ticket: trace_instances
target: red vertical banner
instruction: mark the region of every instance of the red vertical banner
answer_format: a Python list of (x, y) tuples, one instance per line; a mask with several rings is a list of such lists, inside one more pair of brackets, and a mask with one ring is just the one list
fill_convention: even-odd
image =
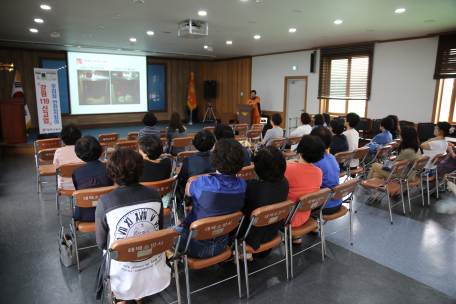
[(195, 90), (194, 76), (192, 72), (191, 74), (190, 81), (188, 91), (187, 105), (191, 111), (197, 108), (197, 106)]

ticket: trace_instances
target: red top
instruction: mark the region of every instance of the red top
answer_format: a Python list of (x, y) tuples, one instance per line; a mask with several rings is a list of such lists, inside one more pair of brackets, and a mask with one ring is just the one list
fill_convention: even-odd
[[(287, 164), (287, 168), (285, 174), (289, 184), (289, 191), (287, 199), (296, 202), (300, 196), (320, 190), (322, 183), (323, 172), (317, 167), (313, 165), (307, 165), (299, 163), (295, 164)], [(310, 215), (310, 211), (304, 212), (297, 211), (295, 216), (292, 221), (291, 226), (294, 227), (298, 227), (302, 225), (309, 219)]]

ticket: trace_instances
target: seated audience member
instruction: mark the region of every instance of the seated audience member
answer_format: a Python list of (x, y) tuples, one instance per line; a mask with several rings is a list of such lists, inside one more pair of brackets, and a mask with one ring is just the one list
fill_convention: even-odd
[[(166, 129), (166, 137), (168, 141), (168, 147), (170, 147), (172, 140), (176, 138), (180, 138), (187, 137), (188, 135), (187, 130), (185, 126), (183, 126), (181, 118), (179, 114), (180, 113), (175, 112), (171, 115), (169, 125)], [(179, 153), (185, 151), (185, 147), (177, 148), (173, 147), (171, 151), (169, 152), (174, 156), (175, 156)]]
[[(422, 154), (419, 148), (418, 135), (416, 129), (410, 126), (407, 126), (401, 129), (401, 133), (400, 136), (403, 149), (399, 154), (397, 158), (393, 162), (393, 164), (399, 161), (406, 160), (410, 160), (408, 165), (403, 172), (401, 176), (404, 178), (406, 177), (411, 167), (411, 163), (416, 159), (421, 157)], [(373, 164), (368, 176), (369, 179), (374, 178), (387, 178), (391, 172), (382, 170), (383, 164), (376, 163)], [(414, 181), (416, 174), (416, 170), (411, 172), (409, 177), (409, 181)], [(397, 177), (397, 175), (393, 175), (393, 179)]]
[(335, 118), (330, 122), (332, 137), (332, 142), (329, 148), (330, 148), (330, 152), (333, 156), (334, 155), (340, 152), (345, 152), (349, 150), (349, 145), (347, 137), (343, 134), (344, 130), (344, 126), (341, 120), (337, 118)]
[[(72, 176), (73, 183), (75, 190), (81, 190), (85, 189), (111, 186), (115, 183), (107, 176), (106, 164), (101, 162), (99, 159), (103, 151), (101, 146), (97, 139), (87, 134), (77, 141), (75, 145), (75, 152), (79, 159), (87, 163), (83, 166), (78, 168), (73, 171)], [(81, 208), (75, 205), (74, 215), (75, 221), (88, 222), (95, 222), (95, 207), (91, 208)]]
[[(319, 137), (325, 145), (326, 149), (323, 159), (313, 164), (317, 167), (320, 168), (323, 174), (323, 180), (321, 185), (321, 189), (326, 188), (332, 189), (334, 187), (339, 185), (339, 181), (340, 169), (339, 165), (333, 155), (329, 153), (329, 147), (332, 141), (332, 135), (330, 131), (326, 128), (322, 127), (317, 128), (313, 129), (310, 135)], [(322, 211), (323, 214), (331, 214), (336, 212), (339, 210), (342, 203), (342, 199), (336, 200), (331, 199), (326, 206)]]
[[(190, 178), (186, 186), (186, 195), (193, 198), (193, 208), (188, 214), (183, 223), (179, 226), (174, 226), (182, 235), (182, 241), (179, 247), (180, 252), (184, 251), (189, 234), (189, 228), (193, 222), (204, 218), (230, 214), (234, 213), (242, 209), (244, 205), (246, 186), (245, 181), (235, 175), (243, 168), (245, 154), (241, 144), (234, 139), (223, 139), (218, 141), (212, 154), (211, 162), (217, 173), (206, 176), (202, 176), (196, 179)], [(219, 254), (226, 249), (228, 241), (228, 233), (209, 240), (199, 241), (192, 239), (189, 246), (188, 255), (192, 257), (201, 258), (208, 258)]]
[(160, 138), (154, 135), (146, 135), (139, 138), (138, 143), (138, 150), (139, 152), (145, 160), (145, 166), (144, 171), (142, 175), (139, 179), (139, 182), (152, 182), (159, 181), (167, 179), (171, 177), (172, 167), (172, 161), (167, 157), (159, 158), (163, 151), (163, 146), (162, 142)]
[[(348, 151), (352, 152), (359, 147), (359, 134), (357, 130), (355, 128), (359, 123), (360, 122), (360, 118), (358, 114), (354, 113), (348, 113), (346, 117), (345, 126), (348, 129), (342, 133), (342, 134), (346, 136), (348, 143), (349, 147)], [(350, 169), (356, 169), (359, 165), (359, 160), (357, 159), (353, 159), (350, 164)]]
[(209, 130), (203, 130), (198, 132), (195, 136), (193, 142), (193, 146), (198, 150), (194, 155), (188, 156), (183, 160), (183, 164), (178, 176), (179, 183), (185, 185), (190, 177), (201, 174), (208, 173), (212, 173), (216, 171), (211, 163), (211, 150), (214, 146), (215, 142), (215, 137)]
[(398, 118), (396, 115), (388, 115), (387, 117), (392, 119), (393, 121), (393, 126), (390, 131), (391, 134), (393, 139), (395, 139), (399, 138), (400, 134), (400, 126)]
[[(217, 124), (214, 129), (214, 134), (216, 141), (218, 141), (222, 139), (235, 139), (235, 136), (232, 128), (229, 126), (225, 124)], [(251, 165), (249, 153), (247, 149), (243, 146), (244, 151), (245, 155), (245, 159), (244, 166), (248, 166)]]
[[(297, 151), (299, 155), (299, 160), (295, 159), (288, 161), (285, 176), (289, 184), (289, 191), (287, 199), (297, 202), (300, 196), (320, 190), (322, 184), (323, 178), (322, 170), (314, 165), (312, 164), (318, 162), (324, 157), (325, 149), (325, 145), (319, 137), (310, 135), (308, 136), (303, 136), (298, 146)], [(301, 226), (309, 219), (310, 211), (306, 212), (297, 211), (296, 214), (291, 223), (292, 228)], [(293, 239), (293, 243), (297, 244), (301, 243), (302, 239), (298, 237)]]
[[(310, 134), (312, 127), (309, 125), (311, 121), (311, 118), (309, 114), (307, 113), (302, 113), (301, 116), (300, 121), (301, 119), (301, 126), (300, 126), (294, 130), (291, 134), (291, 136), (301, 136)], [(291, 148), (292, 152), (293, 150), (294, 152), (298, 145), (296, 144), (297, 145), (292, 145)]]
[(322, 115), (324, 119), (324, 123), (323, 126), (328, 127), (326, 128), (330, 129), (331, 121), (330, 115), (327, 113), (326, 113), (322, 114)]
[(429, 176), (435, 175), (435, 170), (436, 166), (432, 164), (433, 159), (436, 155), (445, 153), (448, 148), (448, 144), (445, 138), (449, 136), (450, 134), (451, 125), (447, 122), (438, 122), (435, 128), (434, 133), (436, 137), (432, 138), (425, 142), (421, 143), (421, 147), (423, 150), (423, 156), (429, 156), (430, 158), (424, 169), (430, 169)]
[[(116, 189), (100, 198), (96, 208), (96, 240), (98, 247), (102, 250), (108, 250), (114, 241), (163, 229), (163, 214), (162, 201), (158, 191), (152, 188), (144, 186), (138, 183), (140, 177), (143, 173), (145, 161), (140, 154), (130, 148), (120, 148), (112, 154), (108, 161), (107, 174), (113, 181), (119, 185)], [(122, 299), (124, 304), (129, 300), (136, 299), (137, 303), (141, 303), (141, 298), (160, 292), (170, 284), (171, 276), (170, 270), (166, 263), (166, 257), (165, 252), (144, 260), (133, 262), (119, 262), (115, 260), (111, 260), (110, 276), (111, 288), (117, 299)], [(100, 296), (102, 285), (102, 279), (107, 274), (102, 272), (105, 268), (101, 267), (97, 277), (98, 287), (97, 292)], [(130, 269), (134, 267), (136, 271), (124, 271)], [(138, 216), (142, 218), (139, 222)]]
[[(286, 201), (289, 189), (287, 180), (284, 175), (287, 165), (282, 152), (277, 148), (272, 146), (268, 146), (259, 151), (255, 158), (255, 171), (259, 178), (259, 180), (250, 179), (247, 183), (246, 197), (244, 203), (243, 211), (245, 218), (240, 231), (239, 236), (244, 236), (250, 222), (250, 215), (256, 209), (261, 207)], [(278, 234), (278, 230), (284, 225), (283, 220), (274, 224), (261, 227), (252, 227), (249, 232), (246, 241), (254, 250), (257, 250), (261, 244), (271, 241)], [(265, 258), (272, 250), (268, 250), (263, 252), (252, 255), (256, 258)]]
[[(446, 174), (456, 171), (456, 154), (454, 144), (450, 142), (448, 142), (448, 146), (447, 150), (448, 154), (444, 161), (441, 162), (437, 167), (439, 176), (442, 177)], [(453, 135), (456, 128), (452, 127), (451, 127), (449, 131), (449, 134)]]
[[(62, 129), (61, 134), (61, 138), (65, 146), (61, 148), (59, 148), (55, 151), (53, 163), (56, 169), (60, 165), (74, 163), (78, 163), (82, 161), (79, 159), (75, 152), (75, 144), (77, 140), (81, 138), (82, 134), (78, 126), (72, 123), (65, 125)], [(65, 178), (58, 176), (58, 188), (68, 190), (75, 190), (72, 178)]]
[(142, 121), (146, 127), (140, 130), (138, 135), (138, 139), (146, 135), (154, 135), (158, 137), (159, 139), (161, 136), (161, 132), (160, 128), (156, 127), (157, 121), (157, 117), (152, 113), (146, 113), (143, 118)]
[(314, 127), (311, 128), (313, 129), (319, 126), (324, 126), (324, 119), (323, 115), (319, 114), (315, 114), (317, 115), (314, 115)]
[(273, 128), (268, 130), (266, 133), (262, 142), (263, 145), (267, 145), (269, 144), (271, 140), (284, 137), (283, 130), (280, 126), (282, 122), (282, 116), (278, 113), (274, 113), (271, 118), (271, 121)]
[(392, 119), (388, 117), (386, 117), (381, 120), (380, 126), (380, 130), (383, 132), (374, 137), (371, 142), (365, 145), (369, 147), (369, 151), (365, 159), (366, 164), (372, 161), (379, 147), (385, 146), (386, 145), (392, 141), (392, 136), (390, 132), (389, 131), (393, 126), (394, 124)]

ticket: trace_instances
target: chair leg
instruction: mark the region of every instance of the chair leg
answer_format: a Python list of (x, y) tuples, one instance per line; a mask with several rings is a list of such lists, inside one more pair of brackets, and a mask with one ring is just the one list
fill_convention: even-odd
[(439, 198), (439, 183), (438, 178), (437, 169), (436, 167), (435, 176), (436, 176), (435, 180), (436, 180), (435, 184), (436, 196), (438, 200)]
[(430, 196), (429, 181), (429, 176), (427, 176), (427, 192), (428, 202), (428, 206), (430, 206)]
[(40, 193), (40, 175), (38, 171), (37, 172), (37, 192)]
[(407, 186), (406, 184), (407, 188), (407, 193), (409, 208), (409, 214), (411, 214), (411, 206), (410, 191), (408, 181), (407, 179)]
[(71, 228), (73, 235), (73, 239), (75, 244), (76, 254), (78, 270), (78, 272), (81, 272), (80, 267), (79, 255), (77, 239), (76, 224), (75, 226), (74, 217), (71, 222)]
[(406, 212), (405, 211), (405, 206), (402, 187), (402, 182), (400, 179), (400, 184), (401, 182), (400, 186), (401, 196), (403, 208), (403, 213), (405, 217)]
[(189, 275), (188, 274), (188, 264), (187, 255), (185, 255), (184, 258), (185, 270), (186, 282), (186, 286), (187, 298), (188, 304), (191, 304), (190, 293)]
[(389, 192), (388, 183), (386, 186), (386, 194), (388, 201), (389, 210), (391, 222), (391, 226), (393, 223), (392, 214), (391, 205)]
[(324, 231), (322, 215), (321, 210), (320, 213), (320, 219), (318, 225), (319, 223), (320, 236), (321, 240), (322, 254), (322, 260), (324, 263), (325, 259), (325, 255), (326, 253), (325, 246), (325, 235)]
[(239, 299), (242, 299), (241, 280), (239, 260), (239, 257), (238, 252), (239, 254), (238, 247), (238, 241), (239, 240), (235, 239), (235, 255), (237, 271), (238, 284), (239, 292)]
[[(245, 276), (246, 282), (247, 296), (247, 300), (250, 300), (249, 287), (248, 268), (246, 254), (246, 243), (244, 239), (243, 244), (243, 254), (244, 264)], [(239, 264), (239, 261), (238, 262)]]
[(295, 278), (294, 277), (293, 270), (293, 259), (292, 242), (292, 233), (291, 222), (289, 225), (288, 238), (289, 236), (289, 247), (290, 263), (290, 267), (291, 279)]
[(176, 283), (176, 288), (178, 300), (178, 304), (181, 304), (181, 300), (180, 287), (178, 271), (178, 261), (176, 260), (175, 259), (173, 263), (175, 279)]
[(289, 252), (288, 235), (288, 228), (286, 225), (284, 228), (284, 239), (285, 243), (286, 257), (286, 267), (287, 281), (291, 280), (290, 279), (289, 272)]
[(353, 195), (349, 202), (350, 211), (349, 209), (350, 215), (349, 213), (350, 219), (350, 233), (351, 245), (353, 245)]

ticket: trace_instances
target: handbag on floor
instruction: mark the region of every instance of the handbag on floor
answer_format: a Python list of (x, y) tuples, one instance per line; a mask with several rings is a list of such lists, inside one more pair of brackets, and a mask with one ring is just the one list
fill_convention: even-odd
[(59, 249), (60, 259), (62, 263), (65, 267), (68, 267), (76, 264), (77, 263), (76, 256), (76, 252), (75, 245), (72, 239), (71, 235), (67, 234), (64, 233), (64, 229), (62, 225), (59, 232)]

